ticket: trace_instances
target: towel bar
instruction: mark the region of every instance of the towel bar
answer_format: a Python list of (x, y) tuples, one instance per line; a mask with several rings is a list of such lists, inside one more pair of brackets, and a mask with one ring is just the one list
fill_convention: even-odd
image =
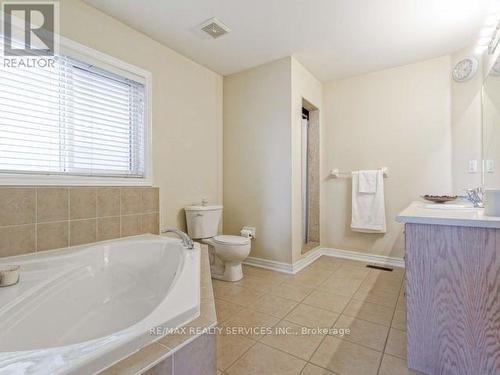
[[(352, 176), (352, 172), (340, 171), (338, 170), (340, 169), (333, 169), (331, 170), (330, 171), (330, 177), (335, 178), (340, 178), (344, 177), (345, 178), (349, 178)], [(388, 173), (388, 167), (381, 167), (383, 168), (379, 168), (382, 170), (384, 178), (388, 178), (389, 174)]]

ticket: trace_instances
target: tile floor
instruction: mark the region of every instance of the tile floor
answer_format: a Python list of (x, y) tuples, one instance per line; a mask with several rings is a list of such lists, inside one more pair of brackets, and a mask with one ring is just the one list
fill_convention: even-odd
[[(312, 375), (404, 375), (417, 373), (406, 369), (405, 301), (403, 282), (404, 271), (399, 269), (389, 272), (366, 268), (364, 263), (329, 257), (322, 257), (296, 275), (288, 275), (254, 267), (244, 267), (245, 278), (236, 284), (213, 280), (217, 316), (221, 332), (218, 336), (217, 351), (218, 374), (233, 375), (291, 375), (295, 374)], [(340, 335), (346, 329), (350, 329), (350, 334)]]

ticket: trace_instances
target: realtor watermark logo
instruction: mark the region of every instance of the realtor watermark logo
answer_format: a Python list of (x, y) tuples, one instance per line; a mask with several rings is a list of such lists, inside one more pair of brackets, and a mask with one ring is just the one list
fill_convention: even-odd
[(58, 51), (59, 41), (59, 3), (54, 1), (2, 1), (2, 26), (4, 66), (9, 67), (14, 67), (21, 66), (26, 67), (35, 66), (40, 67), (49, 66), (53, 66), (54, 58)]

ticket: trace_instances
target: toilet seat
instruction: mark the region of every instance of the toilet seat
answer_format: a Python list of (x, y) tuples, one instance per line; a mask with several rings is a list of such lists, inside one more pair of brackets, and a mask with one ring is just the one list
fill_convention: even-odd
[(250, 244), (250, 239), (245, 237), (232, 235), (219, 235), (214, 237), (213, 236), (213, 241), (216, 243), (224, 245), (230, 245), (235, 246), (242, 245), (246, 245)]

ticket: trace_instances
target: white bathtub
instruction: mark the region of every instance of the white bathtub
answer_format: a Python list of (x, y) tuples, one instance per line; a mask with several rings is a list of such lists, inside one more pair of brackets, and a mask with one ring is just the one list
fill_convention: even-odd
[(88, 374), (97, 372), (158, 338), (150, 333), (151, 328), (159, 326), (175, 328), (199, 316), (200, 294), (200, 250), (198, 245), (192, 250), (182, 248), (180, 240), (151, 235), (133, 237), (41, 253), (0, 259), (0, 264), (17, 264), (21, 266), (21, 278), (18, 285), (0, 288), (0, 374)]

